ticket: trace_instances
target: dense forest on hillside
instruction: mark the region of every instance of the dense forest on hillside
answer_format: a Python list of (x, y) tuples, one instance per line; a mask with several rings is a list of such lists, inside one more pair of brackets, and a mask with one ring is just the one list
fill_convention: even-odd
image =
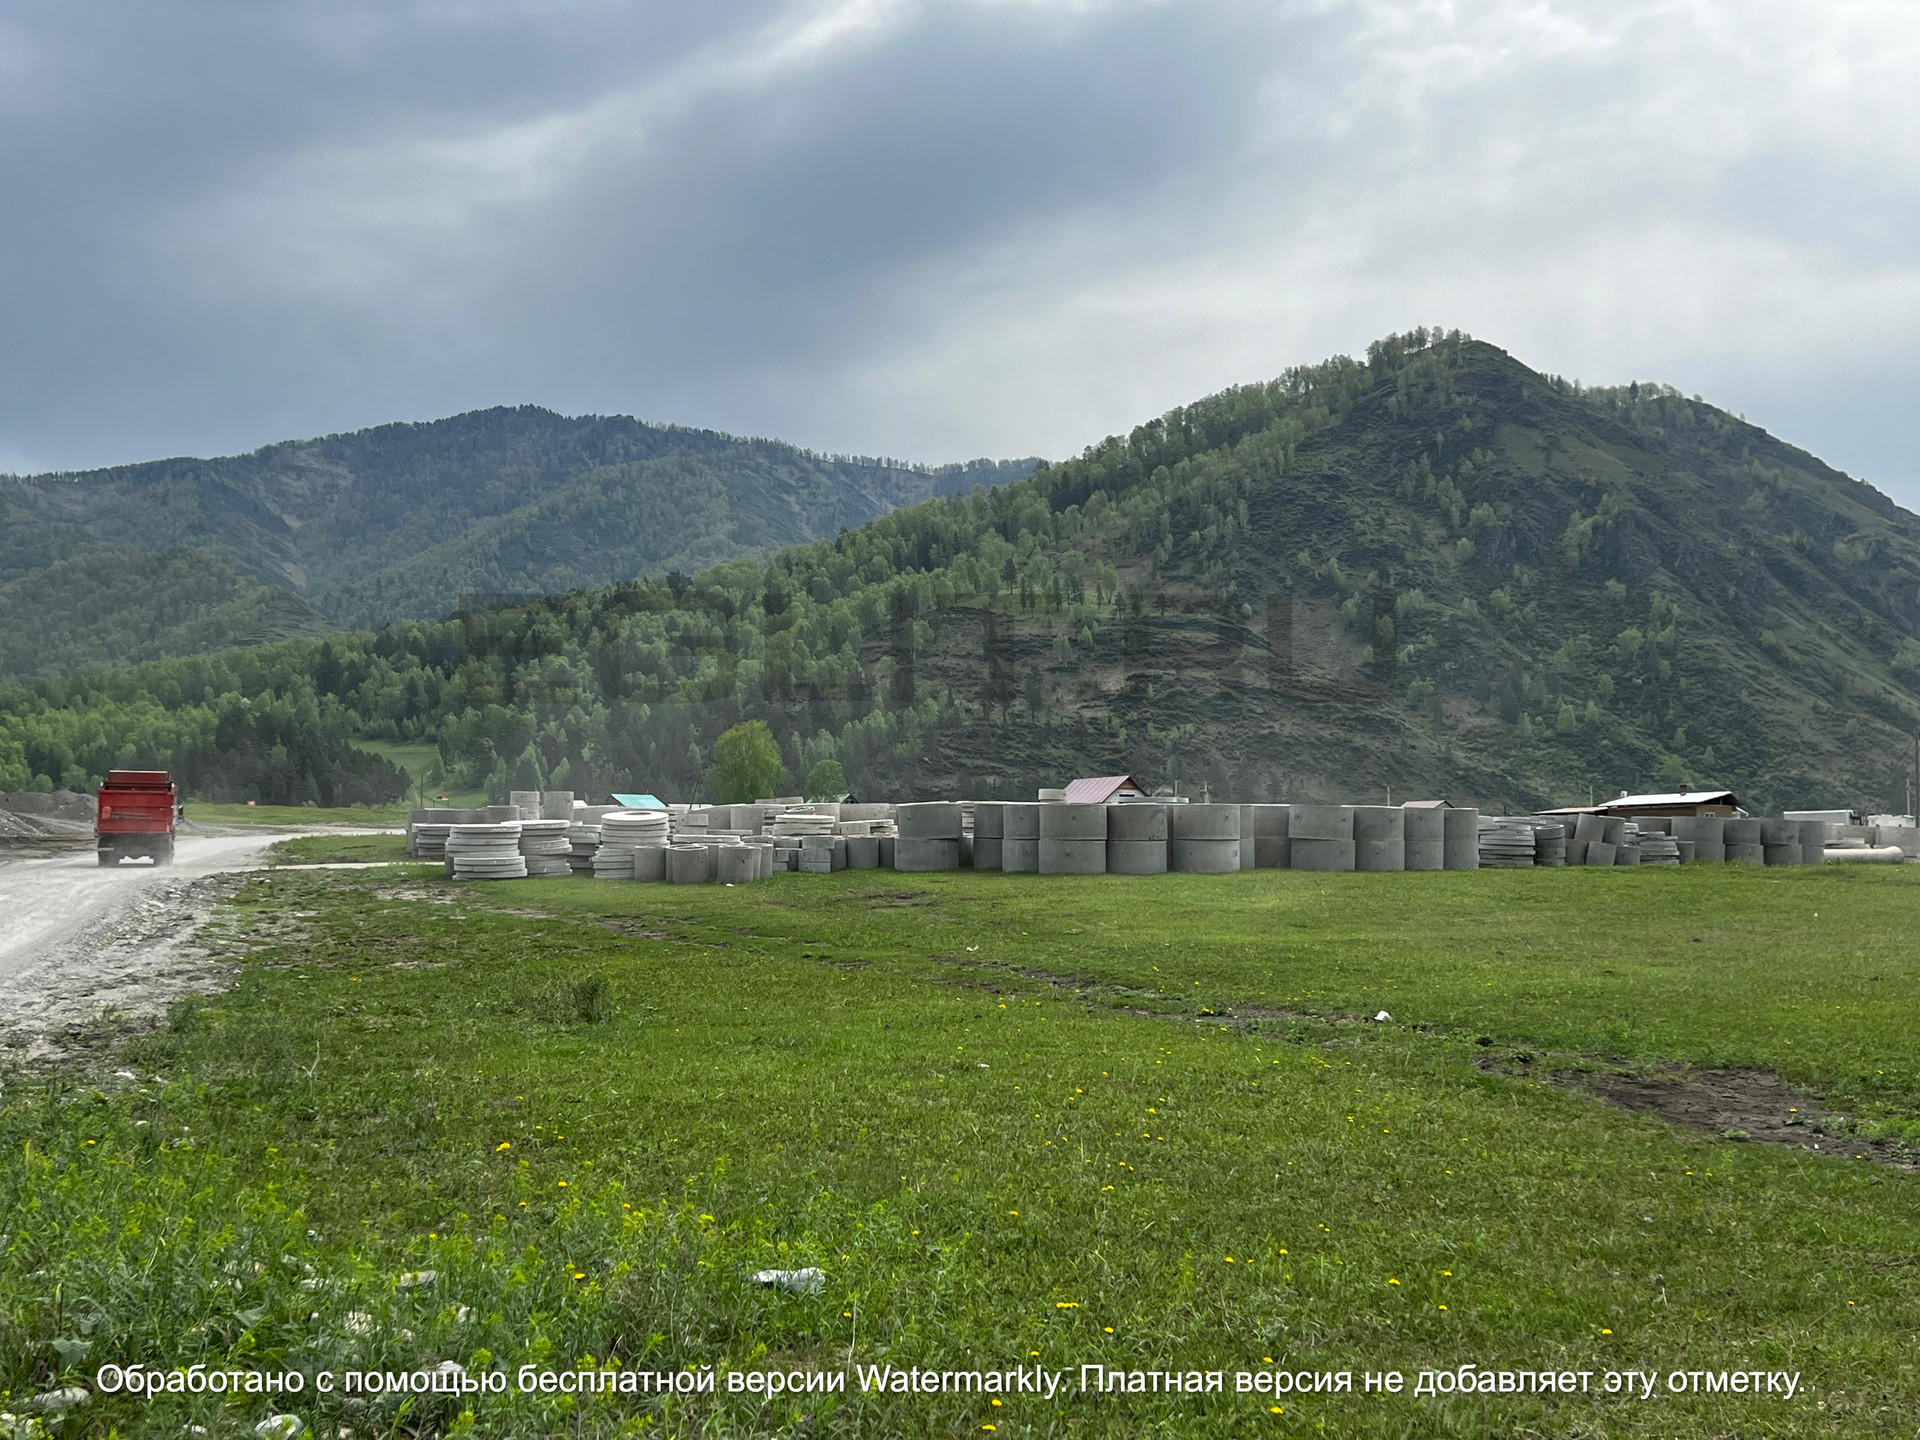
[(1017, 796), (1076, 773), (1132, 772), (1151, 785), (1255, 799), (1442, 796), (1504, 809), (1580, 801), (1626, 788), (1730, 784), (1752, 805), (1899, 805), (1920, 699), (1920, 518), (1759, 429), (1661, 385), (1590, 390), (1536, 373), (1485, 342), (1419, 331), (1181, 408), (1019, 482), (929, 501), (826, 540), (679, 575), (386, 629), (0, 689), (0, 788), (97, 773), (114, 754), (158, 754), (249, 703), (314, 715), (317, 735), (437, 741), (450, 773), (490, 788), (648, 789), (678, 799), (705, 794), (714, 737), (743, 717), (769, 722), (796, 778), (831, 755), (863, 796)]
[(0, 674), (64, 671), (339, 628), (450, 614), (473, 596), (539, 596), (705, 566), (854, 528), (900, 506), (1025, 476), (1034, 462), (987, 462), (929, 468), (872, 458), (822, 456), (780, 443), (609, 417), (566, 418), (532, 406), (270, 446), (246, 456), (162, 461), (71, 475), (0, 478), (0, 609), (13, 631), (0, 653)]

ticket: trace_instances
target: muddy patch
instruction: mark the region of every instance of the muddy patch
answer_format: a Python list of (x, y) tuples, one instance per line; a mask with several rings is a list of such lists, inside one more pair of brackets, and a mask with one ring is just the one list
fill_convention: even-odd
[[(1185, 997), (1120, 985), (1108, 980), (1050, 971), (1043, 968), (964, 959), (949, 955), (929, 955), (927, 960), (950, 968), (957, 973), (940, 977), (940, 983), (953, 987), (997, 995), (1024, 993), (1014, 978), (1043, 985), (1054, 992), (1136, 1018), (1212, 1026), (1219, 1029), (1253, 1031), (1262, 1023), (1326, 1026), (1365, 1025), (1375, 1023), (1364, 1016), (1320, 1014), (1267, 1006), (1195, 1007)], [(1156, 1002), (1170, 1008), (1154, 1008), (1146, 1002)]]
[[(1684, 1067), (1664, 1067), (1650, 1072), (1634, 1073), (1561, 1068), (1546, 1072), (1554, 1084), (1599, 1098), (1624, 1109), (1653, 1114), (1677, 1126), (1708, 1132), (1733, 1141), (1787, 1146), (1838, 1158), (1869, 1160), (1913, 1172), (1920, 1171), (1913, 1155), (1894, 1143), (1847, 1135), (1848, 1116), (1827, 1109), (1818, 1098), (1764, 1072), (1744, 1070), (1701, 1070)], [(1482, 1067), (1502, 1073), (1516, 1073), (1509, 1067), (1486, 1061)]]
[(10, 995), (0, 999), (0, 1045), (10, 1063), (37, 1066), (101, 1057), (116, 1049), (122, 1038), (152, 1025), (175, 999), (189, 993), (219, 993), (238, 978), (234, 960), (251, 949), (249, 941), (210, 922), (238, 890), (246, 877), (225, 873), (157, 890), (141, 897), (111, 919), (72, 938), (37, 967), (19, 976)]

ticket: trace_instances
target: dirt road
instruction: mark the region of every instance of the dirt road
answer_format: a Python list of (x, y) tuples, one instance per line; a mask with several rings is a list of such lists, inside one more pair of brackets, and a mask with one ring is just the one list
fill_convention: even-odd
[(191, 944), (192, 933), (234, 885), (214, 878), (262, 867), (269, 847), (290, 832), (261, 830), (237, 835), (180, 835), (174, 864), (162, 868), (139, 863), (100, 868), (90, 846), (48, 856), (0, 857), (0, 1041), (16, 1058), (56, 1057), (105, 1008), (132, 1019), (155, 1014), (183, 990), (225, 988), (233, 967)]

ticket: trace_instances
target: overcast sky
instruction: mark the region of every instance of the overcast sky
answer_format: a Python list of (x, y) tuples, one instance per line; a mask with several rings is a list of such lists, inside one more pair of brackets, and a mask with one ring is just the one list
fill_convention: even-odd
[(804, 0), (15, 0), (0, 23), (0, 469), (33, 470), (248, 449), (269, 441), (514, 402), (664, 420), (921, 460), (1065, 453), (1188, 399), (1421, 324), (1469, 329), (1537, 367), (1599, 383), (1659, 379), (1708, 396), (1920, 508), (1915, 391), (1920, 352), (1920, 26), (1912, 0), (1460, 0), (1456, 3)]

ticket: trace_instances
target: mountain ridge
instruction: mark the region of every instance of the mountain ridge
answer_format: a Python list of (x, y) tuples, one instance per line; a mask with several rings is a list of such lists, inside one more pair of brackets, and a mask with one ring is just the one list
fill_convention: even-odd
[[(1015, 482), (897, 509), (857, 529), (667, 581), (652, 578), (434, 623), (283, 645), (185, 673), (168, 661), (112, 682), (204, 691), (307, 687), (368, 739), (436, 740), (447, 771), (486, 788), (644, 789), (676, 799), (704, 793), (714, 738), (741, 718), (767, 720), (795, 777), (831, 755), (863, 795), (1019, 797), (1074, 773), (1132, 772), (1153, 785), (1258, 800), (1434, 795), (1506, 810), (1585, 801), (1593, 793), (1726, 783), (1756, 805), (1903, 808), (1909, 740), (1920, 715), (1920, 517), (1767, 432), (1665, 386), (1584, 387), (1532, 371), (1504, 351), (1466, 336), (1418, 331), (1185, 405)], [(105, 679), (36, 692), (48, 717), (106, 686)]]
[[(136, 596), (86, 634), (36, 648), (26, 636), (72, 631), (64, 617), (34, 608), (35, 576), (54, 562), (79, 562), (105, 572), (119, 565), (156, 579), (201, 554), (224, 594), (241, 593), (240, 580), (276, 588), (310, 613), (308, 628), (337, 628), (448, 614), (471, 593), (546, 593), (701, 566), (854, 527), (906, 503), (1025, 475), (1033, 462), (975, 462), (930, 468), (868, 457), (828, 456), (775, 441), (612, 416), (569, 417), (531, 405), (477, 410), (435, 421), (405, 422), (268, 445), (238, 457), (173, 457), (88, 471), (0, 477), (0, 513), (16, 540), (0, 546), (0, 615), (15, 621), (16, 640), (0, 649), (0, 669), (71, 668), (107, 656), (123, 634), (129, 660), (145, 659), (155, 644)], [(233, 644), (248, 633), (213, 609), (192, 632)], [(175, 608), (195, 592), (191, 586), (156, 597), (159, 609)]]

